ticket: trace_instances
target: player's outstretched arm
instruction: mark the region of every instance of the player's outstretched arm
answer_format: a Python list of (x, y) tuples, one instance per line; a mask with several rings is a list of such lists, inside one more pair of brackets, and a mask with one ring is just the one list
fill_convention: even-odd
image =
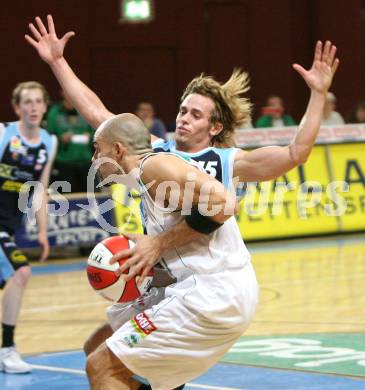
[(62, 88), (68, 100), (70, 100), (74, 106), (91, 126), (96, 128), (105, 120), (114, 115), (108, 111), (97, 95), (78, 78), (68, 64), (63, 55), (65, 47), (71, 37), (76, 34), (73, 32), (67, 32), (62, 38), (58, 38), (56, 32), (52, 16), (48, 15), (47, 17), (48, 31), (39, 16), (35, 18), (35, 24), (31, 23), (29, 25), (33, 37), (26, 34), (25, 38), (37, 51), (39, 55), (51, 68)]
[(276, 146), (259, 148), (251, 152), (238, 152), (235, 159), (234, 168), (234, 177), (238, 177), (242, 181), (260, 181), (273, 179), (278, 177), (296, 166), (305, 162), (309, 156), (318, 134), (323, 113), (323, 108), (326, 100), (326, 96), (340, 61), (336, 57), (336, 48), (332, 43), (328, 41), (323, 46), (322, 42), (318, 41), (315, 48), (314, 59), (312, 66), (309, 70), (305, 70), (301, 65), (295, 64), (292, 66), (303, 78), (310, 89), (310, 99), (305, 113), (300, 123), (298, 132), (290, 145), (285, 147), (280, 147)]

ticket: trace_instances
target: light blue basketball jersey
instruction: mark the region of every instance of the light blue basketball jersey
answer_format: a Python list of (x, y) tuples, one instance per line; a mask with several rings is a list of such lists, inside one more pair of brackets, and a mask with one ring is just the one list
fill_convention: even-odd
[(222, 183), (225, 187), (233, 192), (235, 192), (233, 181), (233, 168), (235, 155), (240, 149), (235, 147), (227, 148), (208, 147), (198, 152), (192, 153), (183, 152), (176, 149), (176, 144), (175, 140), (169, 140), (167, 141), (160, 139), (152, 143), (153, 150), (156, 152), (169, 152), (174, 153), (183, 157), (188, 157), (196, 161), (205, 171), (207, 173)]

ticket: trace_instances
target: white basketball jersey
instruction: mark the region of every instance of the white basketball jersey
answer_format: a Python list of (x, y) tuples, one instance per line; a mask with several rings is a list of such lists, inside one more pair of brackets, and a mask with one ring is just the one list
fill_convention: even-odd
[[(237, 269), (242, 269), (246, 264), (250, 262), (250, 256), (242, 238), (234, 217), (230, 217), (222, 226), (212, 233), (171, 251), (165, 254), (161, 260), (162, 265), (169, 269), (179, 282), (193, 275), (204, 275)], [(171, 228), (181, 222), (185, 217), (180, 210), (172, 210), (168, 208), (164, 208), (155, 203), (141, 183), (141, 198), (143, 205), (142, 211), (146, 230), (149, 235), (156, 235)], [(181, 158), (186, 162), (200, 169), (196, 162), (174, 154), (174, 156)], [(153, 154), (145, 157), (140, 166), (142, 172), (144, 161)]]

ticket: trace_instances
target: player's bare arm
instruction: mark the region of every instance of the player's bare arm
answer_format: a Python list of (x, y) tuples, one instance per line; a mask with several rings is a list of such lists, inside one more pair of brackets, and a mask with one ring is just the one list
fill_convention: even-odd
[[(209, 217), (218, 223), (222, 223), (234, 214), (235, 197), (224, 187), (224, 185), (206, 173), (188, 164), (178, 157), (168, 154), (161, 153), (154, 156), (147, 160), (143, 169), (142, 179), (144, 183), (154, 183), (148, 190), (154, 201), (162, 207), (173, 207), (177, 210), (185, 209), (190, 212), (191, 206), (207, 210), (217, 210)], [(177, 184), (176, 188), (179, 193), (174, 193), (174, 190), (170, 191), (161, 191), (161, 187), (165, 188), (164, 184), (171, 181)], [(225, 206), (228, 204), (234, 205), (229, 209)], [(161, 195), (165, 196), (161, 200)], [(188, 183), (192, 183), (191, 187)]]
[(299, 125), (298, 132), (291, 144), (285, 147), (274, 146), (259, 148), (251, 152), (239, 151), (236, 155), (233, 176), (238, 177), (240, 181), (259, 181), (270, 180), (278, 177), (295, 167), (305, 162), (309, 156), (318, 134), (327, 92), (328, 92), (340, 61), (336, 57), (336, 48), (331, 42), (327, 41), (324, 45), (319, 41), (316, 45), (312, 67), (308, 71), (298, 64), (294, 64), (293, 67), (304, 79), (311, 91), (310, 99), (305, 113)]
[(35, 23), (30, 23), (29, 28), (33, 36), (25, 35), (25, 39), (36, 49), (40, 57), (49, 65), (68, 99), (92, 127), (96, 128), (104, 121), (114, 115), (107, 109), (97, 95), (78, 78), (69, 65), (63, 55), (65, 47), (70, 38), (76, 34), (71, 31), (66, 33), (62, 38), (58, 38), (53, 21), (52, 16), (48, 14), (47, 18), (48, 30), (42, 21), (39, 17), (35, 17)]
[(45, 167), (42, 173), (40, 180), (40, 186), (35, 190), (33, 202), (36, 206), (36, 214), (35, 214), (38, 226), (38, 241), (42, 248), (42, 253), (40, 259), (41, 262), (46, 261), (48, 257), (49, 253), (48, 228), (48, 217), (47, 213), (48, 195), (48, 190), (52, 166), (56, 155), (57, 147), (57, 140), (58, 139), (54, 138), (54, 146), (48, 162)]
[[(234, 196), (219, 182), (208, 175), (185, 163), (178, 157), (160, 154), (147, 160), (144, 169), (142, 178), (144, 183), (155, 182), (148, 192), (156, 203), (166, 201), (165, 206), (171, 207), (170, 199), (179, 198), (173, 206), (180, 210), (186, 208), (188, 212), (195, 209), (214, 210), (213, 215), (207, 217), (207, 224), (212, 223), (207, 231), (200, 231), (194, 225), (194, 211), (185, 219), (171, 229), (156, 236), (140, 235), (126, 235), (132, 239), (137, 243), (133, 248), (120, 252), (112, 258), (113, 263), (122, 258), (131, 257), (119, 269), (118, 274), (122, 274), (125, 269), (131, 268), (127, 278), (129, 280), (143, 270), (141, 280), (159, 260), (163, 253), (192, 241), (207, 234), (210, 229), (217, 228), (235, 213), (236, 200)], [(159, 186), (165, 182), (174, 180), (179, 186), (180, 190), (179, 194), (167, 193), (163, 200), (159, 199)], [(184, 191), (187, 181), (194, 182), (194, 187), (190, 190)], [(188, 197), (192, 200), (187, 202)]]

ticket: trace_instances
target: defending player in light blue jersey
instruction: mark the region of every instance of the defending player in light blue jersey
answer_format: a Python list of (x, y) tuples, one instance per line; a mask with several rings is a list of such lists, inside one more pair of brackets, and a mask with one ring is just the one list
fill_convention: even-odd
[(33, 81), (20, 83), (13, 91), (12, 101), (15, 113), (19, 117), (19, 121), (10, 123), (0, 124), (0, 287), (4, 289), (2, 301), (2, 346), (0, 350), (0, 368), (7, 373), (23, 373), (32, 371), (30, 365), (22, 360), (15, 348), (14, 339), (14, 333), (24, 291), (31, 273), (30, 267), (26, 257), (17, 247), (13, 238), (14, 231), (19, 227), (23, 215), (18, 204), (20, 194), (24, 189), (24, 182), (39, 182), (43, 185), (34, 192), (33, 203), (39, 205), (36, 215), (38, 227), (38, 240), (43, 249), (41, 261), (47, 258), (49, 249), (47, 233), (47, 213), (46, 209), (47, 197), (45, 192), (48, 188), (50, 172), (56, 149), (56, 138), (40, 127), (43, 116), (47, 109), (48, 95), (43, 85)]

